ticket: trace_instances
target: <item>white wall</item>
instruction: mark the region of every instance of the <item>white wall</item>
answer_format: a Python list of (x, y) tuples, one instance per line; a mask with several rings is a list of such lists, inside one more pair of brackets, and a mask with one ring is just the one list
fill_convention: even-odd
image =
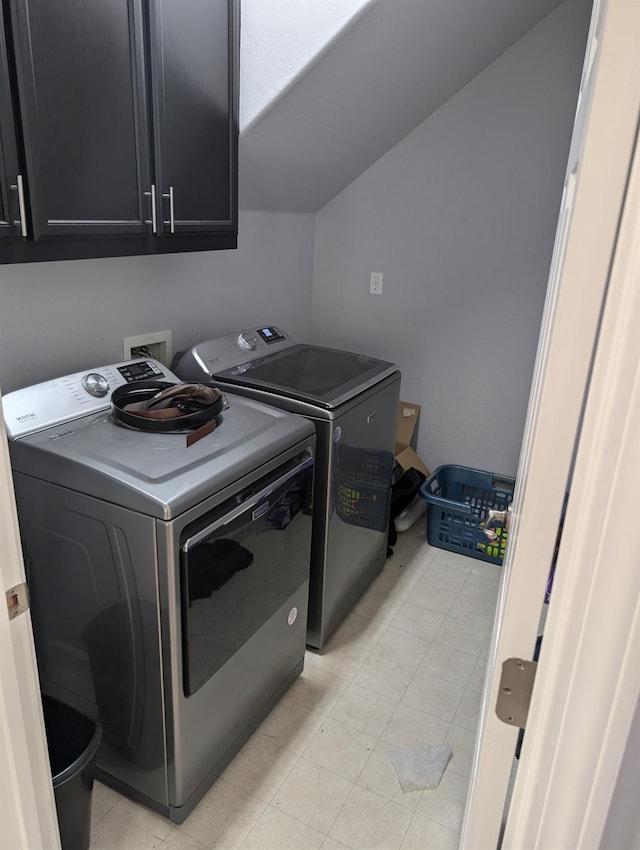
[[(590, 9), (588, 0), (567, 0), (317, 214), (312, 314), (314, 342), (370, 353), (399, 363), (403, 374), (402, 397), (423, 405), (418, 448), (428, 466), (454, 462), (512, 475), (516, 469), (579, 82)], [(369, 273), (384, 272), (383, 295), (369, 296)]]
[(314, 60), (363, 7), (373, 0), (242, 0), (241, 5), (240, 104), (239, 124), (241, 132)]
[(298, 338), (308, 338), (311, 328), (311, 302), (314, 216), (296, 214), (240, 212), (238, 251), (227, 251), (0, 266), (0, 386), (5, 394), (12, 389), (122, 359), (122, 339), (127, 336), (171, 328), (174, 351), (201, 340), (263, 322), (280, 324)]

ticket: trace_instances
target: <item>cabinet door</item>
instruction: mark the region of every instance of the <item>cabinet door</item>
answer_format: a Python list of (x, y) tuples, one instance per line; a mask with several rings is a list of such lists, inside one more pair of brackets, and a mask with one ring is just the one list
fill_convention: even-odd
[(101, 0), (92, 3), (79, 0), (11, 0), (15, 54), (28, 184), (28, 196), (34, 240), (44, 236), (67, 236), (139, 235), (151, 232), (151, 184), (144, 68), (143, 61), (142, 0)]
[(21, 210), (24, 217), (24, 205), (20, 203), (18, 188), (22, 180), (18, 160), (16, 137), (16, 129), (10, 85), (4, 22), (3, 17), (0, 13), (0, 239), (20, 237), (23, 233), (21, 218)]
[(160, 209), (159, 228), (162, 234), (222, 231), (237, 229), (237, 107), (236, 72), (238, 37), (237, 7), (234, 0), (150, 0), (151, 65), (154, 112), (154, 140)]

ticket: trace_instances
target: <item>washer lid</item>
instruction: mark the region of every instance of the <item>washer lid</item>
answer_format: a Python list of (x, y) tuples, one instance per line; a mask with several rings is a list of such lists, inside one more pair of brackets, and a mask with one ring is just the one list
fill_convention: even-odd
[(341, 404), (398, 370), (394, 364), (367, 356), (344, 351), (314, 346), (297, 344), (291, 347), (216, 373), (215, 377), (227, 383), (264, 390), (329, 409)]
[(107, 410), (77, 418), (10, 442), (12, 466), (15, 471), (153, 516), (168, 520), (231, 485), (302, 441), (313, 441), (314, 427), (310, 421), (249, 399), (228, 395), (229, 406), (219, 418), (215, 431), (186, 448), (186, 433), (152, 433), (135, 430), (116, 424)]

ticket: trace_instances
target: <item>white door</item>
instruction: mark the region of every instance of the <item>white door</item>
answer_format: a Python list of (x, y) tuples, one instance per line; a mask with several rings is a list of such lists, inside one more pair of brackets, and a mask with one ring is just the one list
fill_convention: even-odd
[[(639, 357), (638, 298), (632, 305), (629, 294), (640, 288), (622, 264), (624, 229), (618, 230), (624, 210), (625, 227), (630, 228), (640, 206), (628, 196), (628, 183), (640, 111), (640, 0), (606, 0), (594, 8), (545, 307), (514, 498), (513, 513), (485, 685), (478, 738), (460, 846), (465, 850), (492, 850), (497, 847), (572, 850), (596, 847), (615, 775), (617, 746), (623, 746), (628, 705), (620, 705), (619, 741), (611, 750), (608, 779), (609, 797), (603, 793), (598, 809), (600, 820), (586, 817), (595, 801), (588, 795), (596, 774), (606, 722), (615, 693), (599, 691), (601, 668), (593, 671), (590, 688), (582, 694), (582, 710), (567, 714), (573, 689), (580, 683), (576, 678), (590, 642), (585, 636), (587, 613), (603, 622), (604, 610), (590, 609), (579, 591), (581, 582), (590, 587), (587, 560), (577, 544), (586, 540), (593, 551), (611, 534), (612, 524), (603, 532), (614, 469), (605, 483), (595, 475), (598, 458), (595, 442), (587, 454), (586, 437), (598, 433), (600, 450), (630, 451), (618, 431), (633, 400), (633, 377)], [(519, 730), (498, 720), (495, 711), (502, 662), (508, 658), (532, 659), (543, 601), (566, 492), (569, 496), (562, 541), (525, 737), (510, 805), (502, 822)], [(569, 730), (580, 727), (582, 755), (589, 749), (593, 761), (583, 760), (577, 770), (574, 751), (562, 761), (558, 753), (573, 740)], [(614, 402), (623, 407), (605, 412), (606, 392), (628, 387)], [(602, 514), (585, 529), (584, 521), (595, 497)], [(627, 344), (626, 359), (611, 360), (619, 347)], [(604, 644), (600, 630), (594, 622), (590, 627)], [(633, 688), (626, 688), (626, 699), (633, 701)], [(615, 633), (625, 642), (630, 631)], [(615, 607), (606, 616), (620, 617)], [(621, 662), (612, 664), (617, 677)], [(606, 427), (613, 429), (603, 444)], [(548, 791), (555, 774), (554, 793)], [(575, 792), (582, 782), (584, 794)]]
[(0, 398), (0, 575), (3, 590), (0, 598), (0, 677), (0, 845), (15, 850), (36, 850), (40, 848), (55, 850), (60, 846), (53, 790), (44, 729), (30, 617), (28, 611), (10, 620), (4, 600), (6, 591), (21, 584), (25, 578), (20, 545), (10, 466)]

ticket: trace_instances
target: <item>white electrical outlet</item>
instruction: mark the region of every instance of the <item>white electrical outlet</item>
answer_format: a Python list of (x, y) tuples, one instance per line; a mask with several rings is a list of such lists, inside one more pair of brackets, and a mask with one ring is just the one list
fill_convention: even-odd
[(164, 365), (169, 366), (172, 356), (172, 334), (170, 330), (164, 330), (166, 331), (156, 332), (128, 337), (123, 340), (123, 359), (126, 360), (142, 357), (149, 356), (163, 363)]
[(370, 274), (370, 294), (375, 294), (379, 295), (382, 293), (383, 273), (374, 273), (376, 272)]

